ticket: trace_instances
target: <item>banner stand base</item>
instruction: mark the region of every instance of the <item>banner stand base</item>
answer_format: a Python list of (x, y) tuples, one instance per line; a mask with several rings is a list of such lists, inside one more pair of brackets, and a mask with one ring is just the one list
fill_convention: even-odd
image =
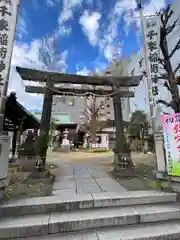
[[(156, 179), (160, 181), (161, 183), (161, 190), (163, 191), (174, 192), (179, 193), (178, 199), (179, 198), (180, 200), (180, 177), (174, 176), (168, 176), (167, 173), (164, 173), (156, 171)], [(171, 177), (171, 179), (169, 182), (169, 178)]]

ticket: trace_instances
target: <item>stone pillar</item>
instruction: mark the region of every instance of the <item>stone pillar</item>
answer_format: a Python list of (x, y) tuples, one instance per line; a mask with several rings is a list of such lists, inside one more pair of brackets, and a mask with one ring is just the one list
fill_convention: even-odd
[(12, 141), (12, 156), (10, 160), (8, 161), (11, 163), (15, 162), (16, 156), (16, 151), (17, 141), (18, 131), (15, 127), (14, 129)]
[(84, 136), (84, 141), (83, 146), (85, 149), (88, 145), (88, 143), (87, 139), (89, 135), (86, 133)]
[(12, 144), (12, 157), (16, 158), (15, 157), (16, 153), (16, 148), (17, 138), (17, 134), (18, 132), (16, 128), (13, 133)]
[[(46, 83), (44, 95), (43, 107), (42, 111), (40, 127), (40, 136), (42, 137), (48, 135), (49, 135), (50, 126), (51, 116), (52, 102), (53, 98), (53, 94), (51, 89), (53, 86), (53, 80), (49, 78), (47, 78), (46, 81)], [(41, 159), (42, 161), (44, 166), (46, 163), (46, 157), (48, 148), (48, 144), (46, 142), (46, 146), (44, 146), (45, 151), (44, 152), (42, 157), (41, 155)]]
[(148, 138), (146, 136), (144, 139), (144, 148), (143, 146), (144, 149), (143, 150), (145, 154), (148, 153), (149, 148), (148, 143)]
[[(116, 175), (125, 176), (130, 176), (134, 175), (134, 171), (133, 164), (131, 157), (129, 146), (127, 142), (126, 137), (124, 131), (124, 126), (123, 121), (122, 110), (121, 99), (119, 94), (115, 94), (113, 98), (114, 112), (115, 119), (116, 137), (116, 142), (114, 152), (114, 171)], [(113, 90), (117, 92), (118, 88), (114, 86)]]
[(62, 145), (69, 145), (68, 135), (68, 131), (66, 128), (65, 131), (63, 133), (64, 137), (62, 141)]
[(166, 165), (166, 160), (164, 148), (164, 142), (163, 133), (156, 133), (155, 136), (155, 143), (157, 163), (157, 178), (159, 173), (159, 175), (163, 175), (167, 172)]
[(109, 143), (108, 138), (108, 134), (103, 134), (105, 133), (101, 134), (101, 146), (104, 148), (109, 149)]
[(55, 151), (59, 146), (58, 132), (56, 129), (53, 133), (52, 142), (52, 151)]
[(8, 165), (9, 161), (10, 143), (10, 138), (9, 136), (1, 135), (0, 138), (0, 199), (1, 201), (4, 197), (5, 189), (8, 185)]

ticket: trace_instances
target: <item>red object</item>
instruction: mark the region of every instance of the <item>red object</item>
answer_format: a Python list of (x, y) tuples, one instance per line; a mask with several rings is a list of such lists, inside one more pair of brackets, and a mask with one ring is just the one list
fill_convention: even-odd
[(176, 124), (174, 127), (174, 133), (177, 133), (175, 134), (180, 133), (180, 124)]
[(176, 136), (175, 137), (176, 142), (180, 142), (180, 135), (178, 135)]

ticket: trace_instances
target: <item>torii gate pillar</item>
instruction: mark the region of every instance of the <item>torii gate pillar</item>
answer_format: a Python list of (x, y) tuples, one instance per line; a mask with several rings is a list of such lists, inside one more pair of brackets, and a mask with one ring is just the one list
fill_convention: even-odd
[[(113, 97), (114, 113), (115, 118), (116, 138), (116, 142), (114, 150), (114, 171), (115, 175), (124, 176), (133, 176), (134, 174), (133, 162), (132, 162), (130, 149), (124, 132), (124, 128), (122, 110), (121, 99), (118, 93)], [(114, 86), (114, 91), (117, 91), (117, 86)]]

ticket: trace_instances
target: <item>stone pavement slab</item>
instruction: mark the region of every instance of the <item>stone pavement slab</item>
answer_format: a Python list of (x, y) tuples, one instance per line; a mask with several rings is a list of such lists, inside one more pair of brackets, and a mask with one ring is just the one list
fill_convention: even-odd
[(60, 195), (65, 193), (74, 194), (90, 193), (111, 192), (122, 192), (126, 191), (126, 189), (122, 187), (119, 183), (104, 171), (100, 168), (95, 166), (86, 164), (73, 163), (71, 164), (62, 164), (60, 168), (61, 168), (61, 171), (59, 176), (57, 177), (56, 182), (53, 188), (53, 195)]
[(92, 178), (77, 178), (76, 180), (76, 184), (81, 183), (96, 183), (96, 180), (95, 179), (91, 177)]
[(97, 183), (100, 187), (103, 190), (101, 191), (110, 192), (122, 192), (127, 190), (118, 183), (118, 182), (113, 179), (107, 178), (98, 178), (100, 179), (96, 179)]
[(57, 181), (54, 185), (53, 189), (56, 190), (71, 189), (75, 189), (75, 181), (73, 180), (68, 180), (62, 181), (64, 180), (60, 181)]
[(76, 194), (76, 190), (74, 189), (64, 189), (62, 190), (53, 190), (52, 195), (55, 196), (63, 196), (65, 194), (66, 195), (70, 195), (68, 196)]
[(89, 171), (91, 174), (93, 178), (111, 178), (108, 174), (104, 172), (99, 170), (100, 171), (96, 170), (89, 169)]
[(82, 183), (77, 183), (77, 192), (78, 194), (83, 193), (98, 193), (102, 192), (102, 189), (98, 186), (96, 182), (92, 183), (93, 182), (89, 183), (85, 183), (81, 182)]
[(85, 179), (90, 178), (91, 180), (92, 176), (88, 170), (75, 170), (74, 173), (76, 179)]

